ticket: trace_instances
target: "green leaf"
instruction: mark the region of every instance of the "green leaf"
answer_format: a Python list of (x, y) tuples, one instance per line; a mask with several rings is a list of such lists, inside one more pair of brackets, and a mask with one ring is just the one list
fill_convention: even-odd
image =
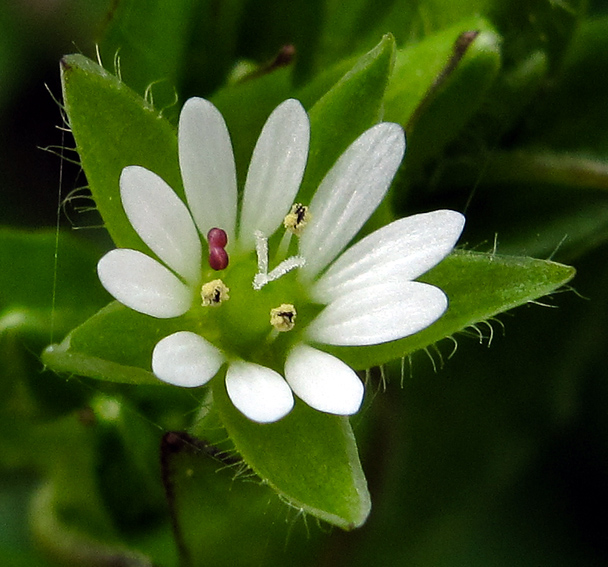
[(344, 150), (361, 134), (379, 120), (385, 90), (393, 63), (395, 50), (394, 39), (391, 35), (386, 35), (374, 49), (359, 59), (356, 63), (309, 111), (311, 126), (311, 136), (308, 165), (298, 196), (299, 201), (308, 202), (324, 176)]
[(543, 51), (548, 55), (550, 66), (553, 70), (558, 67), (565, 52), (571, 37), (586, 10), (587, 0), (572, 0), (567, 2), (539, 0), (516, 0), (507, 2), (493, 1), (491, 10), (488, 11), (492, 21), (502, 36), (509, 39), (505, 43), (505, 62), (510, 66), (526, 59), (534, 52)]
[(528, 258), (458, 251), (451, 255), (420, 279), (441, 288), (447, 295), (450, 303), (446, 314), (430, 327), (414, 335), (392, 342), (378, 345), (354, 348), (321, 346), (357, 369), (364, 369), (386, 363), (428, 346), (480, 322), (485, 321), (500, 313), (529, 302), (552, 292), (570, 280), (574, 275), (574, 268), (553, 262)]
[(410, 0), (387, 0), (381, 3), (370, 0), (353, 0), (346, 5), (338, 0), (329, 0), (326, 9), (326, 19), (322, 41), (323, 49), (318, 56), (318, 64), (320, 68), (350, 54), (365, 51), (373, 45), (379, 35), (389, 32), (394, 35), (400, 47), (421, 41), (427, 36), (454, 24), (463, 18), (487, 13), (492, 0), (471, 0), (456, 2), (449, 0), (421, 0), (415, 3)]
[[(498, 140), (521, 119), (524, 112), (541, 90), (547, 78), (549, 67), (549, 62), (546, 53), (542, 51), (536, 51), (516, 66), (499, 74), (496, 81), (490, 88), (483, 110), (477, 117), (471, 126), (471, 130), (478, 136), (489, 141)], [(470, 143), (462, 143), (463, 153), (470, 153)], [(482, 159), (487, 158), (485, 153)]]
[[(305, 529), (303, 522), (289, 527), (300, 533), (286, 541), (284, 521), (276, 521), (286, 515), (285, 504), (265, 486), (258, 482), (251, 482), (248, 474), (240, 478), (239, 468), (243, 464), (238, 456), (229, 454), (203, 440), (182, 432), (167, 432), (161, 444), (161, 459), (167, 498), (176, 534), (176, 539), (184, 565), (212, 565), (216, 567), (232, 567), (236, 565), (266, 565), (269, 557), (283, 557), (288, 555), (290, 565), (310, 565), (317, 548), (314, 544), (320, 533), (309, 532), (306, 537), (299, 537)], [(297, 559), (303, 550), (309, 561), (301, 562)]]
[(179, 0), (175, 2), (165, 2), (161, 0), (122, 0), (114, 4), (109, 16), (109, 22), (100, 45), (101, 59), (106, 62), (115, 61), (123, 81), (143, 97), (149, 87), (156, 108), (162, 108), (175, 103), (177, 83), (185, 69), (185, 56), (194, 20), (194, 9), (197, 4), (196, 0)]
[(52, 231), (30, 232), (6, 229), (0, 229), (0, 265), (11, 267), (0, 272), (0, 406), (6, 411), (19, 416), (50, 418), (80, 406), (87, 395), (78, 384), (68, 383), (49, 372), (42, 372), (38, 353), (56, 337), (61, 337), (72, 328), (85, 320), (107, 301), (107, 293), (101, 288), (95, 270), (98, 253), (95, 248), (65, 233), (56, 234)]
[(460, 21), (455, 25), (428, 36), (419, 42), (397, 50), (394, 68), (387, 89), (385, 101), (385, 119), (397, 122), (404, 125), (409, 124), (414, 112), (421, 104), (427, 94), (454, 53), (454, 46), (461, 33), (469, 31), (481, 31), (489, 33), (495, 33), (494, 29), (488, 21), (482, 18), (476, 17)]
[[(537, 257), (553, 257), (569, 262), (608, 240), (608, 162), (565, 152), (521, 148), (513, 151), (497, 151), (488, 156), (481, 185), (491, 190), (480, 191), (469, 210), (470, 215), (482, 221), (470, 235), (471, 241), (482, 241), (498, 234), (501, 253), (509, 254), (524, 254)], [(445, 175), (455, 186), (468, 187), (480, 173), (473, 171), (469, 164), (461, 162), (462, 171), (455, 165), (446, 169)]]
[(291, 413), (280, 421), (270, 424), (254, 423), (242, 415), (229, 400), (223, 380), (215, 380), (213, 384), (214, 403), (218, 410), (223, 424), (238, 451), (244, 460), (263, 481), (267, 483), (294, 507), (344, 529), (351, 529), (361, 526), (365, 521), (370, 511), (371, 504), (366, 482), (359, 460), (355, 439), (348, 419), (319, 412), (298, 401)]
[(164, 516), (166, 503), (160, 480), (160, 470), (158, 456), (158, 449), (162, 430), (158, 424), (141, 415), (135, 404), (122, 397), (106, 395), (100, 393), (92, 398), (89, 405), (95, 417), (96, 435), (96, 452), (98, 456), (96, 467), (97, 485), (106, 510), (111, 514), (114, 524), (124, 533), (140, 533), (156, 523)]
[(312, 59), (319, 46), (319, 36), (325, 13), (325, 0), (293, 0), (287, 3), (275, 0), (259, 2), (248, 2), (243, 17), (240, 35), (240, 48), (245, 56), (260, 61), (271, 59), (279, 48), (285, 45), (293, 45), (297, 54), (296, 69), (296, 75), (301, 79), (306, 79), (311, 71)]
[[(537, 53), (498, 81), (488, 97), (492, 103), (491, 114), (509, 123), (532, 89), (539, 94), (527, 108), (515, 130), (502, 147), (488, 153), (486, 146), (475, 158), (470, 155), (470, 145), (461, 144), (463, 155), (442, 164), (436, 186), (469, 189), (476, 184), (480, 186), (470, 209), (471, 219), (477, 215), (482, 224), (471, 241), (487, 240), (497, 233), (500, 240), (500, 250), (508, 253), (547, 257), (557, 252), (561, 260), (570, 260), (597, 246), (608, 238), (608, 131), (605, 126), (608, 120), (607, 104), (608, 86), (604, 71), (608, 63), (608, 17), (583, 23), (575, 35), (560, 70), (538, 91), (535, 84), (546, 65), (546, 56)], [(491, 119), (486, 115), (477, 118), (473, 134), (482, 138)]]
[(140, 165), (157, 173), (182, 197), (183, 193), (178, 163), (176, 130), (155, 110), (118, 79), (82, 55), (68, 55), (61, 60), (61, 74), (65, 107), (83, 167), (96, 205), (103, 218), (106, 227), (117, 246), (136, 249), (150, 253), (130, 224), (122, 207), (119, 191), (119, 177), (123, 168), (129, 165)]
[[(99, 493), (96, 476), (97, 459), (95, 427), (83, 427), (78, 414), (74, 414), (38, 428), (30, 447), (44, 464), (48, 477), (47, 482), (40, 487), (33, 499), (31, 513), (31, 529), (37, 543), (44, 552), (62, 565), (74, 565), (78, 564), (97, 565), (100, 558), (113, 554), (117, 557), (130, 554), (122, 546), (110, 517), (106, 510)], [(142, 561), (142, 565), (150, 564)]]
[(108, 299), (98, 280), (94, 269), (99, 255), (96, 249), (63, 232), (58, 235), (53, 231), (29, 232), (5, 228), (0, 230), (0, 265), (11, 268), (0, 270), (0, 332), (10, 329), (48, 339), (52, 331), (61, 335), (90, 316)]
[(42, 358), (44, 364), (58, 372), (66, 372), (103, 380), (131, 384), (161, 384), (151, 371), (152, 350), (158, 341), (172, 332), (185, 329), (181, 319), (159, 320), (136, 312), (114, 301), (71, 332), (61, 344), (50, 345), (43, 353)]
[[(399, 122), (406, 126), (408, 137), (408, 152), (405, 162), (405, 170), (410, 177), (414, 176), (432, 159), (440, 155), (448, 144), (456, 138), (475, 114), (479, 111), (488, 90), (495, 80), (501, 65), (500, 46), (500, 36), (490, 31), (481, 31), (469, 44), (463, 35), (465, 42), (461, 44), (461, 37), (457, 40), (452, 57), (426, 93), (414, 112), (408, 115), (404, 113), (400, 106), (400, 100), (407, 90), (403, 90), (403, 84), (391, 83), (387, 96), (391, 102), (387, 104), (385, 119)], [(405, 96), (406, 112), (410, 109), (411, 100), (410, 96)], [(463, 32), (478, 32), (474, 29)], [(445, 49), (445, 37), (443, 43)]]
[(182, 68), (184, 72), (181, 79), (182, 88), (180, 94), (185, 99), (191, 96), (207, 96), (225, 82), (227, 76), (234, 66), (239, 46), (239, 35), (243, 20), (243, 13), (246, 8), (246, 3), (241, 0), (222, 0), (222, 2), (211, 2), (207, 0), (195, 0), (196, 4), (192, 26), (192, 30), (184, 64)]
[(583, 157), (597, 157), (608, 162), (608, 109), (606, 103), (608, 92), (608, 79), (605, 73), (608, 63), (608, 17), (585, 22), (574, 36), (559, 73), (554, 77), (551, 84), (528, 113), (526, 127), (523, 137), (523, 144), (546, 147), (559, 151), (575, 152)]
[(289, 97), (293, 90), (292, 83), (293, 67), (289, 65), (255, 77), (247, 77), (241, 81), (218, 90), (210, 99), (221, 112), (227, 124), (231, 137), (237, 170), (238, 181), (243, 187), (250, 160), (255, 144), (265, 122), (270, 114), (278, 104)]
[(113, 533), (100, 538), (97, 533), (90, 534), (90, 512), (104, 510), (99, 502), (95, 502), (94, 485), (89, 486), (89, 492), (82, 496), (82, 501), (78, 503), (83, 509), (75, 513), (74, 503), (70, 502), (68, 508), (64, 507), (65, 503), (61, 501), (60, 491), (68, 492), (74, 484), (74, 476), (80, 476), (86, 471), (79, 467), (77, 475), (71, 473), (69, 479), (62, 479), (63, 483), (54, 480), (40, 488), (32, 503), (31, 528), (38, 547), (52, 560), (54, 565), (76, 566), (85, 564), (90, 566), (101, 567), (111, 564), (130, 565), (141, 567), (153, 567), (152, 559), (138, 552), (128, 549)]

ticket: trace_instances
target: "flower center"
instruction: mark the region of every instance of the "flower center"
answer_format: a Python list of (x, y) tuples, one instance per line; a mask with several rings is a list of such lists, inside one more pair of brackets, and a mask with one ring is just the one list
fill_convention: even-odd
[[(224, 351), (228, 357), (235, 356), (281, 369), (288, 349), (300, 339), (301, 332), (319, 311), (320, 307), (311, 302), (298, 276), (296, 269), (305, 265), (305, 259), (298, 255), (287, 256), (289, 246), (285, 247), (285, 236), (292, 236), (294, 232), (288, 230), (281, 241), (281, 235), (273, 235), (272, 242), (278, 254), (269, 259), (269, 241), (262, 233), (256, 233), (256, 252), (241, 253), (237, 248), (231, 251), (229, 263), (226, 250), (227, 240), (225, 232), (218, 228), (208, 232), (209, 254), (209, 266), (204, 275), (208, 279), (201, 289), (201, 307), (195, 308), (192, 313), (200, 333)], [(294, 214), (293, 225), (302, 226), (306, 219), (307, 209), (295, 204), (286, 219)], [(223, 271), (221, 279), (212, 277), (219, 270)]]

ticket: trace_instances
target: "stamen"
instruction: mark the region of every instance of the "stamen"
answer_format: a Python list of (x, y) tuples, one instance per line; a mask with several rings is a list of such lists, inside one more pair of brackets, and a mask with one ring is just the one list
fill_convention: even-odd
[(295, 307), (291, 304), (281, 304), (279, 307), (271, 309), (270, 314), (270, 323), (278, 332), (286, 332), (292, 330), (295, 325), (295, 321), (297, 314)]
[(311, 218), (308, 207), (300, 203), (295, 203), (284, 219), (283, 223), (287, 231), (299, 236), (310, 220)]
[(202, 286), (201, 290), (202, 306), (216, 306), (229, 299), (229, 289), (220, 278), (206, 283)]

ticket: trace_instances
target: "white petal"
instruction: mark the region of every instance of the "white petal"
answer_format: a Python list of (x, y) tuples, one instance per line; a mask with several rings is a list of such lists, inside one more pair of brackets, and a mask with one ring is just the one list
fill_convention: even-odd
[(342, 155), (324, 178), (311, 202), (309, 209), (311, 220), (300, 238), (300, 253), (306, 258), (307, 264), (303, 269), (307, 277), (312, 278), (331, 262), (357, 233), (383, 199), (400, 164), (405, 150), (405, 137), (401, 127), (393, 123), (381, 123), (364, 132)]
[(130, 166), (123, 169), (120, 179), (121, 198), (126, 213), (132, 225), (141, 238), (160, 259), (189, 282), (194, 285), (199, 282), (201, 270), (201, 243), (198, 233), (186, 206), (163, 179), (151, 171), (139, 166)]
[(398, 220), (374, 232), (344, 252), (329, 268), (314, 285), (312, 293), (315, 300), (327, 304), (340, 296), (351, 291), (384, 282), (413, 280), (440, 262), (454, 247), (464, 227), (464, 216), (458, 212), (447, 210), (438, 210), (433, 212), (415, 215)]
[(266, 367), (242, 361), (231, 362), (226, 375), (226, 386), (228, 394), (234, 404), (245, 416), (254, 421), (265, 423), (277, 421), (291, 411), (294, 403), (292, 392), (283, 378), (276, 372)]
[(325, 344), (351, 346), (377, 344), (394, 340), (417, 333), (437, 320), (447, 309), (447, 299), (443, 291), (431, 285), (419, 282), (386, 282), (347, 293), (328, 305), (312, 322), (305, 330), (309, 339)]
[(255, 245), (254, 231), (259, 231), (268, 237), (273, 234), (289, 211), (299, 187), (304, 171), (308, 153), (310, 130), (308, 117), (300, 102), (290, 98), (277, 107), (269, 117), (256, 144), (249, 167), (243, 198), (239, 240), (247, 249), (253, 249)]
[(227, 233), (230, 244), (235, 235), (237, 200), (236, 172), (232, 148), (227, 127), (222, 116), (212, 103), (202, 98), (190, 98), (184, 105), (180, 115), (178, 133), (179, 159), (183, 182), (190, 210), (200, 231), (205, 237), (210, 229), (216, 227), (223, 229)]
[(169, 270), (155, 260), (136, 250), (124, 249), (114, 249), (101, 258), (98, 264), (97, 269), (100, 281), (107, 291), (114, 296), (117, 300), (133, 310), (158, 318), (168, 318), (180, 316), (186, 312), (192, 306), (193, 292)]
[(202, 337), (194, 333), (186, 331), (181, 331), (168, 336), (159, 341), (153, 350), (152, 359), (152, 371), (162, 381), (175, 385), (185, 387), (196, 387), (207, 383), (217, 372), (225, 360), (221, 351)]
[(306, 345), (301, 344), (293, 348), (288, 355), (285, 366), (286, 379), (296, 395), (313, 408), (324, 412), (341, 415), (350, 415), (356, 413), (359, 409), (363, 400), (364, 390), (363, 384), (354, 371), (347, 365), (336, 357)]

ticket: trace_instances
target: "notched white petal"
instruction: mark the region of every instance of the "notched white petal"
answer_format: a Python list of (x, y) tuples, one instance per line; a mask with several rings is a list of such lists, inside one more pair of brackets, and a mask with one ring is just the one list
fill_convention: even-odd
[(170, 384), (183, 387), (196, 387), (204, 385), (217, 373), (224, 361), (222, 352), (202, 337), (194, 333), (186, 331), (181, 331), (168, 336), (159, 341), (153, 350), (152, 359), (152, 371), (161, 380)]
[(280, 225), (292, 205), (303, 175), (308, 154), (310, 130), (308, 117), (303, 107), (297, 100), (289, 99), (278, 106), (269, 117), (256, 144), (250, 164), (244, 191), (240, 224), (240, 240), (245, 248), (253, 249), (255, 245), (254, 232), (259, 231), (269, 238)]
[(201, 234), (205, 236), (211, 228), (219, 227), (227, 233), (229, 243), (234, 241), (237, 209), (237, 196), (236, 173), (232, 147), (227, 127), (221, 114), (213, 104), (203, 98), (191, 98), (185, 103), (180, 115), (178, 131), (179, 160), (182, 177), (189, 207)]
[(120, 178), (121, 199), (128, 218), (136, 231), (142, 239), (159, 258), (193, 285), (197, 285), (201, 271), (201, 242), (193, 221), (187, 208), (165, 181), (154, 173), (140, 166), (130, 166), (123, 169)]
[(100, 259), (97, 267), (98, 275), (103, 287), (120, 302), (134, 310), (158, 318), (169, 318), (183, 315), (191, 307), (194, 293), (169, 270), (155, 260), (138, 251), (127, 249), (113, 249)]
[(245, 416), (254, 421), (262, 423), (269, 423), (279, 420), (291, 411), (294, 403), (292, 392), (283, 378), (276, 372), (266, 367), (252, 363), (241, 361), (230, 362), (226, 377), (226, 386), (229, 397), (233, 403)]
[(402, 128), (396, 123), (380, 123), (363, 133), (340, 157), (321, 183), (310, 205), (311, 220), (300, 239), (300, 253), (307, 259), (307, 264), (303, 271), (308, 278), (313, 278), (334, 259), (355, 235), (372, 214), (384, 197), (401, 162), (405, 151), (405, 137)]
[(344, 294), (328, 305), (312, 322), (305, 330), (309, 339), (321, 343), (346, 346), (358, 346), (378, 344), (402, 338), (417, 333), (439, 319), (447, 308), (447, 297), (439, 288), (420, 282), (385, 282)]
[(296, 395), (313, 408), (324, 412), (341, 415), (350, 415), (356, 413), (359, 409), (363, 400), (364, 390), (363, 383), (352, 369), (339, 359), (329, 354), (306, 345), (301, 344), (294, 347), (288, 355), (285, 365), (285, 371), (286, 379)]
[(344, 252), (315, 283), (313, 289), (313, 296), (316, 301), (327, 303), (348, 292), (389, 281), (400, 282), (415, 279), (437, 264), (452, 251), (463, 229), (465, 219), (463, 215), (457, 212), (448, 210), (437, 210), (400, 219), (376, 231), (360, 241)]

